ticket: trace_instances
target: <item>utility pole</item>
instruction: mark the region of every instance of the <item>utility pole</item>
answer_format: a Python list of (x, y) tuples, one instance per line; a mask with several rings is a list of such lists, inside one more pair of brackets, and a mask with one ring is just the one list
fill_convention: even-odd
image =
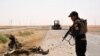
[(9, 26), (12, 26), (12, 19), (10, 19), (9, 22)]
[(94, 20), (95, 22), (95, 29), (97, 24), (96, 23), (96, 19)]

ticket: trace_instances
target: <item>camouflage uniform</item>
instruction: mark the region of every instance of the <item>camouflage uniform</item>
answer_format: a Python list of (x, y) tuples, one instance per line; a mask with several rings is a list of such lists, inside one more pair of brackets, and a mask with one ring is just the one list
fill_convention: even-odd
[(81, 23), (82, 23), (80, 19), (79, 18), (75, 20), (71, 29), (71, 33), (72, 35), (75, 39), (75, 44), (76, 52), (77, 56), (85, 56), (86, 48), (87, 45), (86, 34), (85, 32), (81, 31), (82, 27)]
[(76, 55), (79, 56), (85, 56), (86, 49), (87, 45), (86, 35), (87, 29), (87, 22), (84, 22), (87, 20), (84, 20), (80, 19), (78, 13), (76, 11), (72, 11), (69, 16), (69, 18), (70, 16), (73, 22), (73, 24), (71, 28), (71, 33), (75, 40), (75, 41)]

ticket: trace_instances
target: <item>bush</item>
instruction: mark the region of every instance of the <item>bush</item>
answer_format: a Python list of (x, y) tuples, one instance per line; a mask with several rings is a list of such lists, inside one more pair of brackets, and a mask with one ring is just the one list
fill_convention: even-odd
[(25, 32), (19, 32), (19, 34), (17, 35), (22, 36), (28, 36), (34, 33), (27, 31), (23, 31)]
[(1, 33), (0, 34), (0, 43), (4, 43), (8, 42), (8, 37), (7, 37)]

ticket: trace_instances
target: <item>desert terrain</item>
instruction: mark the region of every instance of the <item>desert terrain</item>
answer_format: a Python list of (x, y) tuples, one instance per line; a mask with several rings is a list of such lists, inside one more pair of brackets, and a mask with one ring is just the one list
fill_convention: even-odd
[[(6, 35), (13, 34), (20, 43), (22, 44), (23, 48), (28, 48), (36, 46), (38, 46), (36, 47), (40, 46), (41, 41), (45, 38), (44, 37), (48, 30), (40, 30), (32, 28), (29, 28), (25, 27), (27, 28), (22, 28), (18, 29), (20, 28), (16, 29), (18, 28), (14, 29), (10, 29), (10, 28), (5, 30), (1, 30), (0, 34), (1, 34), (5, 36)], [(5, 52), (7, 51), (8, 45), (8, 44), (10, 40), (8, 39), (9, 40), (5, 43), (0, 43), (0, 50), (3, 50), (1, 51), (0, 52), (0, 56), (2, 56), (4, 53)], [(0, 37), (1, 37), (1, 36), (0, 35)]]
[[(70, 36), (68, 36), (68, 38), (64, 41), (62, 43), (62, 38), (67, 31), (68, 27), (67, 28), (63, 27), (63, 30), (51, 30), (51, 28), (49, 27), (43, 27), (37, 26), (39, 27), (18, 27), (18, 28), (16, 27), (3, 29), (4, 27), (0, 30), (0, 34), (5, 35), (13, 34), (17, 38), (20, 43), (22, 43), (24, 49), (25, 48), (29, 48), (34, 46), (38, 46), (36, 47), (40, 46), (45, 50), (49, 49), (50, 52), (46, 55), (44, 56), (76, 56), (75, 51), (75, 46), (68, 45), (70, 44), (66, 41)], [(88, 42), (86, 55), (89, 56), (99, 56), (100, 48), (99, 50), (100, 44), (100, 26), (90, 26), (88, 27), (87, 40)], [(0, 51), (1, 49), (0, 53), (0, 56), (1, 56), (6, 52), (8, 47), (9, 39), (6, 41), (8, 42), (0, 43)], [(33, 55), (36, 56), (43, 56), (45, 55), (38, 54)], [(73, 38), (71, 41), (72, 44), (74, 44)], [(33, 56), (31, 53), (30, 56)]]

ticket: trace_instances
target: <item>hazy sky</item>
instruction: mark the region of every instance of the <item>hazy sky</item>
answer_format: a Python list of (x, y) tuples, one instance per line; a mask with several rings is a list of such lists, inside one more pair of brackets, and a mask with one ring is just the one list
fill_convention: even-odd
[(49, 25), (53, 24), (53, 20), (60, 20), (61, 25), (67, 25), (72, 24), (72, 22), (68, 16), (71, 11), (76, 11), (78, 12), (80, 17), (88, 20), (88, 24), (91, 25), (96, 25), (94, 24), (100, 25), (100, 10), (99, 12), (100, 8), (100, 0), (0, 0), (0, 25), (8, 25), (12, 24), (10, 23), (11, 21), (13, 25)]

